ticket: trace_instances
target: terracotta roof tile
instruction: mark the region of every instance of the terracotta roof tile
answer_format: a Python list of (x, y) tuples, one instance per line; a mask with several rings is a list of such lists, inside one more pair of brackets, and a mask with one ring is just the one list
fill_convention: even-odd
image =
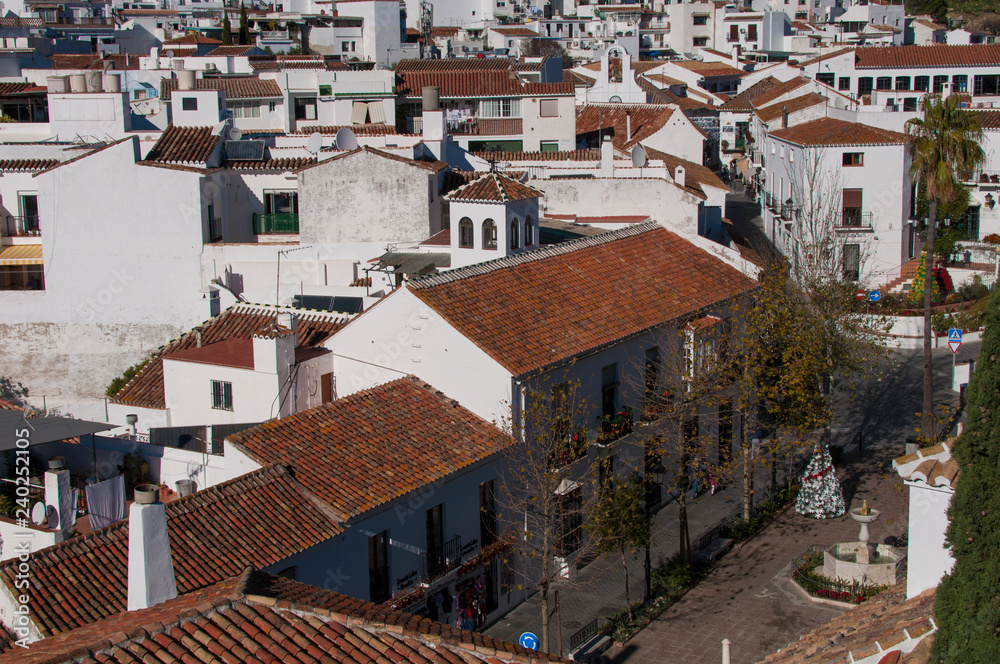
[(342, 159), (346, 159), (358, 154), (370, 154), (427, 170), (436, 173), (448, 168), (448, 164), (438, 161), (426, 161), (419, 159), (412, 159), (366, 146), (362, 146), (355, 149), (325, 160), (320, 161), (314, 166), (318, 166)]
[(856, 48), (850, 47), (837, 50), (799, 63), (800, 68), (810, 65), (815, 64), (853, 52)]
[(992, 110), (988, 111), (973, 111), (979, 121), (981, 127), (985, 130), (995, 130), (1000, 129), (1000, 111), (996, 110)]
[(735, 68), (728, 64), (714, 61), (709, 62), (694, 60), (687, 60), (685, 61), (674, 61), (671, 64), (693, 72), (707, 78), (716, 77), (740, 77), (744, 76), (748, 73), (740, 69)]
[(534, 161), (600, 161), (600, 150), (594, 149), (583, 149), (581, 150), (546, 152), (474, 152), (476, 156), (486, 159), (503, 162)]
[(684, 81), (662, 74), (645, 74), (644, 77), (648, 80), (670, 86), (681, 85), (688, 85)]
[(214, 133), (212, 127), (177, 126), (169, 125), (164, 131), (152, 149), (147, 153), (145, 161), (152, 162), (182, 164), (205, 164), (211, 157), (220, 142), (220, 136)]
[(210, 45), (212, 44), (221, 45), (222, 41), (207, 37), (198, 33), (188, 33), (181, 37), (162, 42), (163, 46), (168, 48), (173, 45), (194, 45), (203, 44)]
[(16, 95), (33, 94), (45, 94), (47, 89), (29, 82), (0, 82), (0, 97), (4, 97)]
[(283, 172), (299, 170), (317, 163), (317, 157), (287, 157), (285, 158), (269, 158), (258, 161), (227, 161), (226, 166), (234, 170), (251, 171), (278, 170)]
[(923, 482), (931, 486), (949, 488), (953, 489), (960, 473), (960, 467), (957, 460), (950, 454), (954, 442), (949, 441), (932, 447), (920, 449), (916, 453), (899, 457), (893, 460), (893, 466), (904, 480)]
[(959, 45), (936, 44), (923, 46), (915, 45), (858, 48), (855, 52), (855, 69), (891, 69), (914, 68), (1000, 66), (1000, 43), (995, 44)]
[(710, 169), (702, 164), (698, 164), (664, 152), (646, 147), (646, 151), (650, 158), (662, 160), (673, 175), (678, 166), (683, 166), (685, 170), (685, 187), (696, 191), (702, 194), (707, 194), (704, 188), (709, 187), (729, 191), (728, 186)]
[(222, 45), (205, 54), (205, 57), (234, 57), (246, 55), (253, 51), (259, 50), (256, 46), (250, 45)]
[(235, 445), (261, 464), (284, 462), (292, 465), (298, 482), (346, 518), (354, 517), (423, 486), (427, 486), (471, 464), (501, 452), (509, 441), (500, 431), (420, 380), (410, 376), (367, 390), (362, 391), (309, 410), (267, 422), (229, 437), (226, 443)]
[[(282, 466), (271, 466), (166, 504), (166, 512), (178, 592), (186, 594), (240, 573), (247, 565), (264, 566), (272, 565), (342, 532), (341, 528), (318, 509)], [(126, 611), (129, 523), (127, 519), (88, 534), (33, 553), (31, 619), (43, 636), (53, 636)], [(12, 591), (16, 582), (16, 561), (0, 565), (0, 580)]]
[(379, 123), (377, 124), (366, 124), (310, 126), (305, 127), (293, 133), (307, 135), (318, 132), (324, 135), (336, 135), (338, 131), (345, 128), (349, 129), (359, 136), (375, 136), (394, 135), (398, 133), (396, 129), (393, 125)]
[(24, 664), (50, 664), (75, 662), (128, 663), (143, 661), (172, 662), (278, 662), (352, 662), (359, 664), (398, 662), (425, 664), (444, 662), (475, 664), (487, 661), (497, 663), (569, 662), (562, 658), (524, 649), (519, 646), (396, 611), (386, 611), (364, 602), (248, 569), (238, 576), (144, 610), (119, 613), (88, 626), (31, 644), (31, 649), (0, 655), (0, 661)]
[[(211, 78), (206, 79), (200, 78), (196, 79), (196, 90), (210, 90), (223, 89), (227, 100), (240, 99), (259, 99), (278, 98), (282, 96), (281, 90), (275, 81), (271, 79), (263, 79), (247, 76), (245, 77)], [(161, 80), (160, 88), (161, 98), (165, 101), (169, 101), (172, 92), (178, 89), (178, 79), (174, 78)]]
[(810, 79), (800, 76), (763, 91), (750, 100), (750, 106), (753, 108), (761, 108), (769, 105), (775, 100), (796, 90), (810, 83)]
[(0, 162), (0, 171), (7, 172), (28, 172), (39, 171), (47, 169), (56, 165), (60, 162), (55, 159), (2, 159)]
[[(627, 150), (658, 132), (670, 119), (676, 109), (672, 106), (656, 104), (617, 104), (587, 104), (577, 109), (576, 128), (577, 136), (601, 131), (606, 136), (610, 132), (614, 146), (620, 150)], [(631, 138), (628, 137), (628, 117), (631, 117)]]
[(125, 16), (165, 16), (176, 17), (180, 14), (175, 10), (149, 9), (124, 9), (119, 10), (119, 14)]
[(524, 27), (495, 27), (491, 30), (504, 36), (519, 37), (538, 37), (539, 33)]
[(297, 316), (298, 322), (299, 346), (310, 347), (321, 344), (345, 324), (346, 320), (342, 315), (308, 311), (287, 310), (265, 305), (238, 304), (194, 329), (171, 341), (157, 351), (142, 370), (117, 393), (113, 402), (151, 408), (166, 408), (163, 381), (162, 358), (180, 350), (196, 347), (198, 334), (200, 330), (203, 345), (232, 338), (249, 339), (263, 324), (276, 320), (279, 311), (293, 311)]
[[(665, 63), (661, 61), (650, 61), (631, 59), (631, 70), (639, 74), (644, 74), (650, 70), (664, 65)], [(582, 68), (591, 71), (600, 71), (602, 63), (598, 61), (582, 65)]]
[(505, 203), (514, 201), (534, 199), (543, 196), (543, 192), (515, 180), (505, 175), (498, 173), (487, 173), (479, 178), (447, 194), (446, 198), (450, 201), (469, 201), (495, 203)]
[(779, 80), (771, 76), (768, 76), (732, 97), (719, 107), (721, 111), (749, 111), (754, 109), (753, 100), (781, 84)]
[(815, 120), (795, 126), (770, 132), (770, 136), (803, 146), (822, 146), (826, 147), (868, 145), (901, 145), (909, 142), (910, 138), (905, 134), (859, 123), (855, 123), (827, 117)]
[(782, 117), (784, 112), (792, 113), (800, 111), (816, 106), (821, 105), (825, 106), (828, 101), (826, 97), (818, 93), (813, 92), (785, 101), (776, 103), (769, 106), (758, 109), (755, 114), (764, 122), (767, 123)]
[(466, 70), (462, 69), (424, 70), (397, 69), (397, 93), (412, 98), (420, 97), (422, 89), (429, 86), (438, 87), (442, 98), (513, 97), (548, 95), (574, 95), (574, 86), (568, 83), (526, 83), (517, 77), (509, 67), (499, 70)]
[[(756, 282), (686, 240), (651, 222), (607, 233), (407, 282), (405, 287), (516, 377), (570, 358), (578, 354), (726, 301), (756, 287)], [(629, 307), (616, 305), (622, 292), (629, 292)], [(497, 308), (495, 302), (504, 301), (505, 307)]]
[(501, 70), (508, 71), (511, 67), (510, 60), (495, 58), (449, 58), (447, 59), (403, 59), (395, 67), (395, 72), (426, 71), (468, 71)]
[(947, 27), (936, 22), (928, 19), (920, 18), (916, 18), (913, 22), (936, 31), (941, 30), (947, 30)]

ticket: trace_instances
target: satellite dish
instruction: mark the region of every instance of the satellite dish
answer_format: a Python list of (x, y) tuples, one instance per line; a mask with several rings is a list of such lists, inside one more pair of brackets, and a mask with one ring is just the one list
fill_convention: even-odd
[(223, 138), (228, 124), (228, 120), (223, 120), (215, 125), (213, 128), (213, 135), (217, 135)]
[(648, 161), (647, 153), (643, 147), (638, 144), (631, 149), (631, 157), (633, 166), (640, 168), (645, 167)]
[(31, 520), (34, 525), (39, 526), (46, 526), (48, 518), (46, 506), (43, 502), (37, 502), (32, 506), (31, 513)]
[(335, 142), (338, 149), (343, 150), (355, 150), (358, 146), (358, 142), (355, 133), (350, 129), (345, 127), (339, 130), (336, 135)]
[(174, 57), (174, 53), (172, 50), (168, 50), (163, 53), (163, 56), (168, 58), (172, 58)]
[(244, 133), (239, 129), (234, 126), (229, 132), (229, 140), (237, 141), (241, 139)]
[(318, 132), (314, 132), (309, 136), (306, 148), (308, 152), (314, 155), (319, 152), (322, 147), (322, 134)]

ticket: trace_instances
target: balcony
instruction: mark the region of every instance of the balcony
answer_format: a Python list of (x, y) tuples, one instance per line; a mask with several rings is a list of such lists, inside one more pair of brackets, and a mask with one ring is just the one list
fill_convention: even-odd
[(523, 120), (519, 118), (481, 118), (473, 115), (459, 120), (448, 120), (448, 131), (452, 134), (484, 136), (520, 136), (523, 132)]
[(873, 213), (864, 211), (859, 208), (844, 208), (837, 228), (847, 230), (861, 229), (866, 230), (871, 230), (873, 222)]
[(10, 237), (40, 237), (39, 221), (37, 215), (23, 216), (10, 216), (8, 215), (5, 220), (3, 231), (3, 235)]
[(253, 216), (253, 232), (258, 235), (263, 234), (295, 234), (299, 233), (299, 226), (298, 213), (255, 213)]
[(423, 554), (424, 577), (427, 582), (431, 581), (458, 567), (461, 563), (461, 537), (457, 535), (453, 538), (445, 542), (442, 551), (433, 555), (429, 552)]
[(63, 16), (57, 16), (55, 17), (43, 18), (47, 26), (103, 26), (112, 27), (114, 24), (113, 19), (104, 17)]
[(981, 170), (975, 180), (976, 183), (983, 184), (1000, 184), (1000, 171), (992, 170)]
[(633, 417), (633, 410), (630, 406), (625, 408), (613, 415), (604, 415), (600, 417), (599, 422), (598, 433), (596, 442), (600, 445), (608, 445), (625, 436), (632, 433), (634, 428)]

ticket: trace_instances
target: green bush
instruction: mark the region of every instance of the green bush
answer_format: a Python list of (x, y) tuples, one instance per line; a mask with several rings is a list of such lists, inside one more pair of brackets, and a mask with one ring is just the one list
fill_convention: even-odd
[(126, 369), (121, 376), (114, 378), (106, 389), (106, 396), (110, 398), (114, 398), (120, 390), (134, 378), (149, 362), (149, 358), (141, 362), (131, 366)]

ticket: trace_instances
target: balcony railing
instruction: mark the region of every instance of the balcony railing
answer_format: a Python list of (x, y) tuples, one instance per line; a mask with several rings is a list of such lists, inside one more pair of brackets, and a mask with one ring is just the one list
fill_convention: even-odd
[(982, 170), (977, 175), (974, 181), (983, 184), (1000, 184), (1000, 171), (994, 170)]
[(299, 233), (299, 224), (298, 213), (255, 213), (253, 216), (253, 230), (255, 234), (295, 234)]
[(84, 25), (105, 26), (113, 26), (113, 19), (104, 17), (61, 16), (57, 16), (44, 19), (47, 25), (75, 25), (80, 26)]
[(783, 220), (788, 221), (798, 218), (801, 208), (796, 205), (787, 203), (787, 201), (781, 204), (781, 208), (780, 215)]
[(426, 581), (432, 580), (458, 567), (461, 563), (461, 537), (457, 535), (453, 538), (445, 542), (440, 556), (433, 560), (429, 553), (423, 553), (425, 576)]
[(448, 122), (448, 133), (484, 136), (500, 136), (519, 135), (523, 133), (523, 120), (519, 118), (484, 118), (472, 116), (462, 119)]
[(22, 216), (12, 216), (8, 215), (5, 220), (3, 234), (9, 237), (36, 237), (40, 236), (39, 220), (37, 215)]
[(854, 228), (872, 228), (873, 218), (873, 213), (863, 211), (858, 208), (847, 208), (843, 210), (839, 225), (839, 228), (853, 229)]

